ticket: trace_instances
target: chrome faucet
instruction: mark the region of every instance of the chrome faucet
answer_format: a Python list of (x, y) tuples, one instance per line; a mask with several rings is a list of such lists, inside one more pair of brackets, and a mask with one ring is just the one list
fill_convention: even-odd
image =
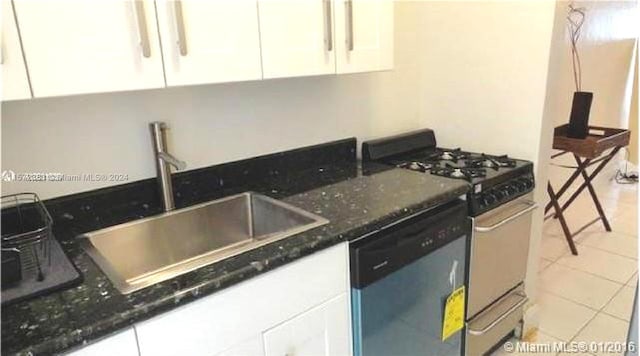
[(169, 165), (173, 166), (178, 170), (182, 170), (186, 168), (186, 163), (176, 158), (167, 152), (166, 143), (166, 133), (167, 125), (163, 122), (152, 122), (149, 124), (153, 142), (154, 153), (156, 161), (157, 173), (157, 177), (164, 211), (167, 212), (175, 209), (171, 176), (171, 170)]

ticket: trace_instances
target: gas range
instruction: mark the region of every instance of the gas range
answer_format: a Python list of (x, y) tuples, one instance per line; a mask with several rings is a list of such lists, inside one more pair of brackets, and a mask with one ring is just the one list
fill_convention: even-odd
[(362, 143), (363, 161), (372, 161), (419, 172), (415, 174), (431, 174), (468, 182), (469, 188), (466, 196), (468, 213), (472, 223), (472, 232), (468, 249), (466, 286), (468, 291), (466, 309), (465, 355), (484, 355), (489, 353), (518, 328), (523, 319), (523, 307), (528, 301), (524, 288), (533, 210), (537, 208), (532, 192), (534, 188), (533, 163), (511, 158), (506, 155), (491, 155), (437, 147), (434, 132), (428, 129)]
[(450, 149), (437, 147), (434, 132), (427, 129), (396, 136), (364, 142), (362, 149), (363, 161), (374, 161), (418, 172), (467, 181), (471, 186), (467, 198), (469, 205), (469, 212), (471, 216), (476, 216), (532, 191), (534, 187), (533, 164), (528, 161), (510, 158), (506, 155), (494, 155), (464, 151), (460, 148)]

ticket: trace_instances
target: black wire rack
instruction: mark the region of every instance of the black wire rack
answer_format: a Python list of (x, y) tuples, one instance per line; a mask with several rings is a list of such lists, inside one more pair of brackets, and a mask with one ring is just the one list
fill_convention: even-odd
[(20, 193), (1, 197), (1, 221), (2, 227), (0, 245), (1, 251), (14, 251), (19, 253), (21, 266), (22, 279), (35, 279), (39, 281), (45, 280), (44, 265), (50, 266), (51, 260), (52, 218), (39, 198), (36, 193)]

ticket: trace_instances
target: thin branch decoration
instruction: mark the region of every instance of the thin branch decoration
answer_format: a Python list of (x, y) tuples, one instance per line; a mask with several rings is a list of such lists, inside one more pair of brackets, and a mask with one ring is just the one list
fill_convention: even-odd
[(570, 34), (571, 50), (573, 73), (576, 91), (581, 91), (582, 78), (581, 65), (577, 44), (581, 35), (581, 31), (585, 18), (585, 8), (575, 7), (573, 3), (569, 4), (569, 10), (567, 15), (568, 27)]

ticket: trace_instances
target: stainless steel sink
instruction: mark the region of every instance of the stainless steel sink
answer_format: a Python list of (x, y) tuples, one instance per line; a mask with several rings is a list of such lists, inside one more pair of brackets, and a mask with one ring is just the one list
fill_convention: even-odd
[(120, 292), (126, 294), (174, 277), (212, 263), (302, 232), (326, 224), (328, 220), (277, 200), (254, 193), (243, 193), (214, 201), (103, 229), (80, 235), (79, 240), (87, 252), (111, 280)]

